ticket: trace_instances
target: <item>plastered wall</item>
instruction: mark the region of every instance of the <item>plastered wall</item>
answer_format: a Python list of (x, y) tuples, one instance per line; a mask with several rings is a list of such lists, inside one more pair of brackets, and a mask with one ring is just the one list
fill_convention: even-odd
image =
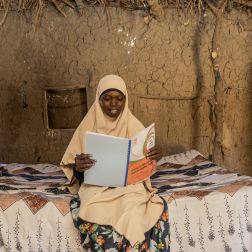
[[(92, 104), (98, 80), (105, 74), (113, 73), (121, 75), (127, 83), (130, 99), (130, 106), (136, 116), (147, 126), (154, 121), (157, 128), (157, 141), (162, 147), (165, 154), (174, 153), (195, 148), (207, 156), (211, 153), (212, 130), (211, 125), (211, 112), (213, 104), (213, 92), (214, 78), (210, 59), (211, 41), (214, 28), (214, 18), (209, 11), (201, 19), (194, 15), (185, 15), (174, 10), (166, 10), (164, 21), (158, 22), (154, 20), (147, 25), (143, 21), (142, 13), (135, 11), (131, 12), (110, 7), (106, 13), (103, 8), (87, 7), (79, 14), (71, 10), (66, 10), (68, 18), (64, 18), (51, 8), (46, 9), (40, 28), (35, 31), (29, 15), (21, 15), (14, 11), (10, 12), (5, 24), (0, 30), (0, 162), (21, 162), (32, 163), (43, 162), (58, 163), (73, 133), (73, 130), (50, 130), (45, 127), (44, 100), (44, 91), (46, 87), (82, 86), (87, 88), (88, 107)], [(224, 15), (221, 56), (221, 68), (226, 89), (224, 98), (225, 108), (224, 141), (225, 166), (229, 169), (252, 175), (252, 25), (251, 18), (244, 12), (234, 10)]]

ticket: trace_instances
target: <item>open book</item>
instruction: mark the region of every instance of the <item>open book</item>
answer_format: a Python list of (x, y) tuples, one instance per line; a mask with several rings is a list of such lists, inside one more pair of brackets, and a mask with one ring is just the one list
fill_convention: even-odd
[(153, 124), (139, 133), (131, 139), (117, 137), (90, 132), (86, 132), (85, 141), (85, 147), (86, 153), (93, 155), (92, 159), (98, 160), (93, 167), (84, 172), (84, 183), (94, 185), (114, 187), (119, 187), (137, 183), (145, 180), (152, 175), (156, 167), (156, 162), (148, 159), (145, 156), (146, 152), (155, 145), (155, 128)]

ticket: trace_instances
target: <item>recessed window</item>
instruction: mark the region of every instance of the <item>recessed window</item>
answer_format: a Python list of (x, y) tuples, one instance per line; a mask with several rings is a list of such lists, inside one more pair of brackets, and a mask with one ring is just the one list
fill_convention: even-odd
[(76, 88), (50, 88), (46, 89), (45, 97), (46, 103), (46, 116), (47, 128), (52, 129), (73, 129), (77, 127), (82, 120), (86, 114), (88, 110), (87, 105), (87, 97), (86, 88), (74, 87)]

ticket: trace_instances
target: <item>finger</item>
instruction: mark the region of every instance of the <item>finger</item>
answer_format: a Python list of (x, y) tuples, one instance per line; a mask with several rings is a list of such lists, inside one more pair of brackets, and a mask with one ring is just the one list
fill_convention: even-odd
[(76, 160), (76, 165), (77, 163), (80, 164), (92, 164), (96, 163), (96, 160), (92, 159), (83, 159), (81, 160)]
[(147, 155), (152, 155), (160, 152), (157, 150), (151, 150), (147, 152)]
[(156, 149), (156, 146), (154, 146), (149, 149), (148, 150), (148, 151), (152, 151)]
[(157, 147), (152, 148), (154, 149), (150, 149), (150, 150), (147, 154), (150, 156), (155, 155), (159, 155), (157, 154), (162, 155), (162, 149), (161, 149), (157, 146)]
[(76, 170), (79, 171), (84, 171), (92, 167), (94, 164), (78, 164), (80, 165), (76, 165)]
[(76, 170), (80, 172), (83, 172), (91, 168), (93, 166), (89, 164), (83, 164), (85, 165), (80, 165), (76, 166)]
[(161, 151), (161, 150), (160, 146), (154, 146), (151, 148), (147, 150), (149, 151)]
[(149, 156), (148, 158), (152, 160), (155, 159), (163, 157), (161, 156), (163, 155), (157, 154), (155, 155)]
[(160, 150), (161, 149), (159, 145), (156, 145), (152, 147), (148, 150), (151, 151), (156, 150)]
[(91, 157), (87, 157), (85, 158), (77, 158), (75, 159), (75, 163), (78, 163), (76, 162), (81, 163), (89, 163), (97, 161), (94, 159), (89, 158)]
[(81, 159), (91, 158), (93, 156), (91, 154), (87, 154), (81, 153), (81, 154), (76, 156), (76, 159), (82, 160)]
[(148, 156), (148, 159), (157, 161), (161, 159), (162, 157), (162, 155), (160, 154), (156, 154), (154, 155)]
[(78, 166), (77, 165), (77, 170), (83, 170), (84, 168), (84, 170), (88, 168), (92, 167), (92, 164), (83, 164)]
[(86, 168), (87, 167), (92, 167), (96, 162), (96, 160), (88, 159), (90, 160), (76, 160), (76, 169), (78, 170), (82, 170)]
[(155, 150), (147, 152), (146, 156), (149, 157), (155, 155), (159, 155), (162, 153), (158, 150)]

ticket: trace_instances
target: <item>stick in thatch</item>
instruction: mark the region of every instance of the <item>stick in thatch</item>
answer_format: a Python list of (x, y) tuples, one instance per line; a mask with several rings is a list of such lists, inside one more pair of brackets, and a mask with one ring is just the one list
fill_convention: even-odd
[(37, 0), (35, 4), (35, 16), (34, 21), (36, 29), (38, 29), (36, 28), (40, 25), (43, 13), (44, 5), (44, 0)]
[(252, 0), (233, 0), (234, 3), (236, 3), (240, 4), (244, 6), (251, 7), (252, 9)]
[(61, 9), (58, 5), (55, 0), (50, 0), (58, 11), (66, 18), (67, 18), (66, 14), (62, 11), (64, 10), (61, 10)]
[(2, 26), (3, 25), (5, 21), (9, 10), (10, 4), (10, 0), (2, 0), (2, 4), (5, 10), (4, 15), (1, 21), (0, 22), (0, 26)]
[(24, 10), (32, 8), (32, 5), (33, 7), (36, 3), (36, 0), (19, 0), (18, 10), (21, 11), (19, 10)]
[(72, 4), (67, 0), (61, 0), (62, 2), (68, 6), (73, 9), (75, 9), (75, 6)]

